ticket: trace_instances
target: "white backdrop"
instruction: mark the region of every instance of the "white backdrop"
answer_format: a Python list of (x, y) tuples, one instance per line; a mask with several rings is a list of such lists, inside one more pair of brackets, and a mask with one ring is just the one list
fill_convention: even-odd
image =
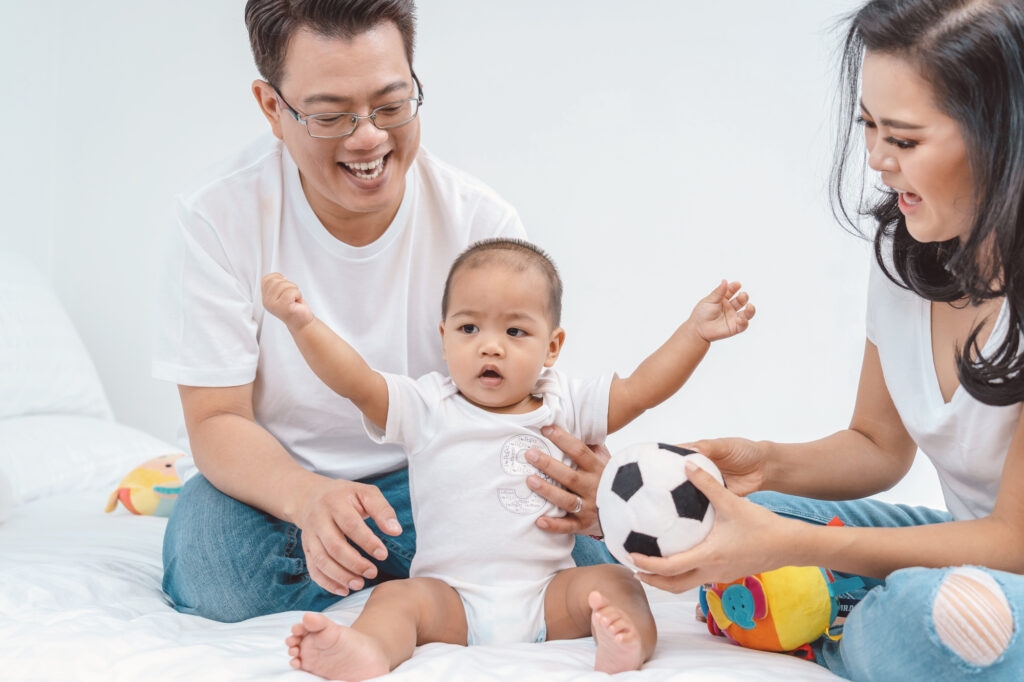
[[(863, 347), (868, 246), (836, 226), (827, 205), (838, 19), (859, 0), (736, 0), (728, 3), (658, 0), (520, 0), (502, 3), (474, 0), (421, 0), (416, 70), (424, 85), (423, 141), (437, 156), (482, 178), (518, 208), (531, 238), (553, 254), (564, 276), (567, 343), (559, 367), (582, 375), (611, 368), (626, 374), (687, 316), (694, 302), (723, 277), (741, 279), (760, 311), (746, 334), (715, 345), (702, 367), (678, 395), (611, 438), (610, 444), (732, 435), (781, 440), (811, 439), (848, 424)], [(5, 161), (0, 168), (0, 247), (26, 253), (49, 274), (94, 357), (119, 420), (169, 440), (175, 437), (181, 415), (174, 388), (148, 377), (154, 282), (163, 232), (171, 225), (171, 198), (191, 177), (267, 129), (248, 88), (255, 74), (242, 17), (243, 0), (185, 0), (160, 5), (131, 1), (1, 0), (0, 57), (8, 66), (0, 117)], [(942, 501), (931, 469), (919, 462), (909, 478), (884, 497), (939, 505)]]

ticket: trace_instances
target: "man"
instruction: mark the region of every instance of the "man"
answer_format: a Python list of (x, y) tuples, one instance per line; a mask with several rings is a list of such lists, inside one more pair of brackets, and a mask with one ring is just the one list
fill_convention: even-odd
[[(469, 243), (488, 237), (524, 237), (517, 212), (478, 181), (437, 161), (419, 147), (419, 109), (424, 95), (412, 68), (415, 4), (410, 0), (248, 0), (245, 14), (253, 52), (262, 77), (251, 88), (274, 134), (254, 144), (177, 201), (178, 241), (163, 280), (163, 320), (155, 351), (154, 376), (178, 384), (193, 456), (200, 473), (187, 481), (169, 522), (164, 543), (164, 588), (179, 610), (227, 622), (285, 610), (321, 610), (341, 597), (387, 577), (405, 577), (415, 548), (404, 456), (400, 449), (372, 444), (365, 435), (358, 410), (324, 386), (306, 366), (283, 325), (263, 312), (259, 295), (262, 276), (275, 271), (288, 273), (329, 326), (345, 336), (375, 368), (414, 376), (442, 368), (437, 306), (448, 265)], [(591, 549), (583, 564), (604, 558)]]

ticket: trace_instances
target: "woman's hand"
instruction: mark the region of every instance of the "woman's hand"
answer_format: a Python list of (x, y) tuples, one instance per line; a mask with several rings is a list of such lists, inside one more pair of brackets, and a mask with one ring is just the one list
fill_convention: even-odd
[(714, 462), (721, 472), (730, 491), (741, 497), (763, 489), (767, 478), (767, 441), (756, 442), (741, 438), (721, 438), (704, 440), (680, 445), (682, 447), (695, 450), (705, 455)]
[(630, 558), (643, 572), (636, 576), (643, 582), (663, 590), (679, 593), (709, 582), (728, 582), (745, 576), (791, 564), (786, 558), (794, 548), (792, 542), (800, 531), (800, 522), (781, 517), (729, 491), (715, 480), (710, 474), (691, 464), (687, 466), (687, 476), (699, 490), (705, 494), (715, 510), (715, 521), (711, 532), (701, 543), (686, 551), (667, 557), (651, 557), (631, 553)]
[[(586, 535), (601, 535), (600, 527), (597, 516), (596, 493), (599, 481), (610, 455), (605, 445), (589, 446), (557, 426), (549, 426), (542, 429), (543, 435), (548, 438), (568, 456), (577, 467), (574, 469), (537, 450), (529, 450), (526, 454), (527, 461), (563, 487), (554, 485), (537, 475), (527, 476), (527, 485), (545, 499), (566, 511), (566, 517), (541, 516), (536, 522), (539, 527), (547, 532)], [(583, 505), (577, 510), (578, 503)]]

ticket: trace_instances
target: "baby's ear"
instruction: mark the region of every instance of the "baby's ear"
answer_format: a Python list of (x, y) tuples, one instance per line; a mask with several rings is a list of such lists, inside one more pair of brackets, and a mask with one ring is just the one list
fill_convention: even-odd
[(442, 357), (446, 360), (444, 348), (444, 336), (445, 332), (444, 325), (444, 319), (439, 324), (439, 330), (441, 338), (442, 344)]
[(559, 327), (553, 330), (550, 337), (547, 356), (544, 367), (552, 367), (557, 360), (566, 338), (566, 333), (563, 328)]

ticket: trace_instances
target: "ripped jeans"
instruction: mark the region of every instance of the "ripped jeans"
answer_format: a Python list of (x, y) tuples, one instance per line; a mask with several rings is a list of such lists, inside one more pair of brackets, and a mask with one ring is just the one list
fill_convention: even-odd
[[(1024, 643), (1019, 632), (1024, 601), (1024, 575), (979, 568), (993, 578), (1006, 597), (1012, 617), (1012, 632), (1005, 650), (990, 664), (980, 665), (966, 661), (939, 637), (933, 617), (933, 609), (941, 586), (958, 568), (907, 568), (892, 572), (881, 585), (865, 591), (861, 600), (847, 616), (841, 641), (831, 641), (824, 637), (813, 645), (816, 661), (839, 676), (854, 680), (921, 680), (929, 682), (964, 679), (983, 681), (1016, 681), (1024, 679)], [(952, 521), (948, 512), (868, 500), (842, 502), (822, 501), (769, 492), (751, 494), (748, 499), (783, 516), (823, 525), (836, 516), (848, 527), (903, 527)]]

